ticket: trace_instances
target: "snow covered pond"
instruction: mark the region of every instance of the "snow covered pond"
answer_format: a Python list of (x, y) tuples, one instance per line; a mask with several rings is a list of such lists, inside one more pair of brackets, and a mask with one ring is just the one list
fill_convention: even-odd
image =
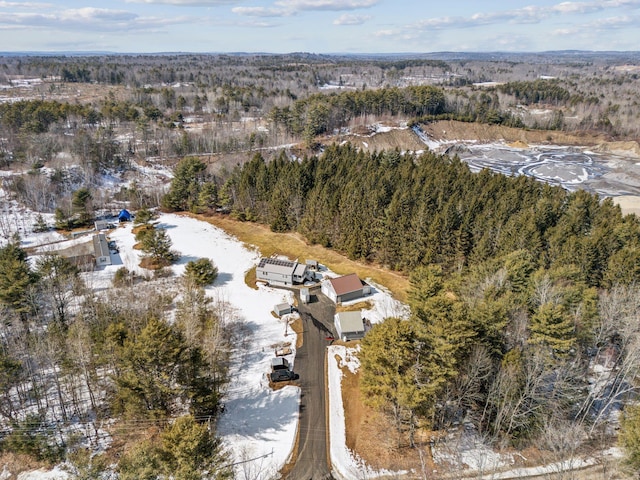
[(604, 197), (613, 197), (623, 195), (640, 195), (640, 164), (625, 157), (612, 154), (595, 153), (584, 148), (547, 145), (530, 146), (525, 148), (519, 148), (500, 143), (488, 144), (456, 144), (449, 151), (451, 155), (456, 154), (469, 165), (474, 172), (486, 168), (507, 175), (525, 175), (550, 184), (561, 186), (571, 192), (581, 188)]

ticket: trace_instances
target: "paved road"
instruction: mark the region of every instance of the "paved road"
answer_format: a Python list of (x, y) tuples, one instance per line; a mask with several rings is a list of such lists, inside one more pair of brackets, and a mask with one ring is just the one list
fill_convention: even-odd
[(311, 480), (332, 479), (328, 456), (326, 409), (325, 361), (326, 347), (330, 342), (327, 338), (333, 336), (331, 321), (335, 307), (330, 300), (320, 294), (318, 288), (310, 290), (312, 302), (308, 305), (299, 305), (299, 310), (303, 325), (303, 346), (297, 350), (294, 365), (294, 369), (299, 376), (301, 391), (298, 458), (294, 467), (287, 477), (287, 480)]

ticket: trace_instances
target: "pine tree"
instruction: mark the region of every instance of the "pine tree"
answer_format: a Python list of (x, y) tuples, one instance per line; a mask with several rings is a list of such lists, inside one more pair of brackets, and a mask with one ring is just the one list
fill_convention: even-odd
[(36, 276), (31, 270), (27, 261), (27, 253), (15, 243), (10, 243), (0, 249), (0, 302), (8, 307), (15, 312), (23, 316), (30, 310), (28, 295), (30, 287), (36, 282)]
[(184, 276), (198, 286), (206, 286), (212, 284), (216, 279), (218, 275), (218, 270), (214, 263), (209, 258), (202, 258), (195, 261), (189, 261), (185, 267), (185, 271)]
[(143, 252), (144, 252), (151, 258), (155, 265), (161, 266), (165, 266), (175, 261), (179, 258), (179, 254), (171, 249), (172, 242), (165, 229), (161, 229), (151, 228), (144, 234), (140, 240), (140, 246)]
[(83, 187), (73, 192), (72, 205), (73, 214), (77, 217), (77, 225), (90, 225), (94, 218), (93, 208), (91, 202), (92, 200), (92, 196), (90, 191), (87, 187)]
[(198, 424), (192, 416), (181, 416), (173, 424), (162, 433), (160, 451), (165, 474), (176, 480), (201, 480), (205, 474), (208, 479), (221, 480), (233, 477), (229, 467), (223, 465), (226, 458), (220, 443), (211, 433), (207, 424)]
[(412, 432), (416, 422), (416, 412), (424, 410), (424, 402), (434, 400), (432, 391), (418, 379), (419, 360), (415, 334), (411, 322), (390, 317), (380, 324), (376, 324), (362, 341), (359, 358), (362, 368), (361, 390), (366, 403), (376, 408), (391, 412), (395, 421), (396, 429), (401, 433), (404, 421), (408, 421)]
[(550, 302), (541, 306), (538, 310), (531, 318), (531, 334), (530, 343), (534, 345), (541, 345), (549, 347), (553, 353), (559, 356), (563, 356), (569, 354), (576, 341), (574, 324), (562, 305), (555, 305)]
[(620, 435), (619, 436), (620, 442), (623, 447), (626, 454), (626, 459), (629, 465), (636, 471), (640, 470), (640, 406), (636, 405), (626, 407), (622, 418)]

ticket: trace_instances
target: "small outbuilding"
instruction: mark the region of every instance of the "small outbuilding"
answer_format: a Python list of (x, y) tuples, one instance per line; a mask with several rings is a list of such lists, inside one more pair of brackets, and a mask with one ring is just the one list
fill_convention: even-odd
[(334, 319), (334, 324), (339, 338), (344, 341), (356, 340), (363, 339), (365, 332), (365, 328), (363, 319), (360, 311), (352, 311), (350, 312), (340, 312), (335, 314)]
[(310, 303), (310, 295), (309, 288), (301, 288), (300, 291), (300, 299), (301, 303), (306, 304)]
[(112, 222), (111, 220), (106, 219), (103, 219), (99, 220), (95, 220), (94, 224), (96, 231), (107, 230), (115, 228), (115, 226)]
[(305, 263), (308, 269), (318, 270), (318, 264), (317, 260), (309, 259), (307, 259)]
[(290, 304), (286, 303), (281, 303), (283, 304), (278, 304), (274, 306), (273, 310), (276, 315), (280, 316), (291, 313), (292, 311), (292, 307)]
[(335, 302), (336, 304), (356, 299), (370, 293), (370, 287), (362, 282), (356, 274), (351, 274), (335, 278), (331, 278), (323, 282), (321, 288), (321, 292)]
[(132, 216), (128, 210), (124, 209), (123, 209), (119, 212), (118, 217), (118, 221), (120, 222), (131, 221), (132, 217)]

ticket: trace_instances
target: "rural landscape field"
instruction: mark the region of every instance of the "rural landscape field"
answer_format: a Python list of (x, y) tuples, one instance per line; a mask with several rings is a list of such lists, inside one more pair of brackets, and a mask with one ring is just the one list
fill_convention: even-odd
[(640, 363), (640, 110), (640, 53), (570, 51), (544, 53), (354, 54), (3, 54), (0, 63), (0, 479), (308, 479), (555, 478), (623, 479), (636, 477), (640, 464), (640, 411), (637, 386)]

